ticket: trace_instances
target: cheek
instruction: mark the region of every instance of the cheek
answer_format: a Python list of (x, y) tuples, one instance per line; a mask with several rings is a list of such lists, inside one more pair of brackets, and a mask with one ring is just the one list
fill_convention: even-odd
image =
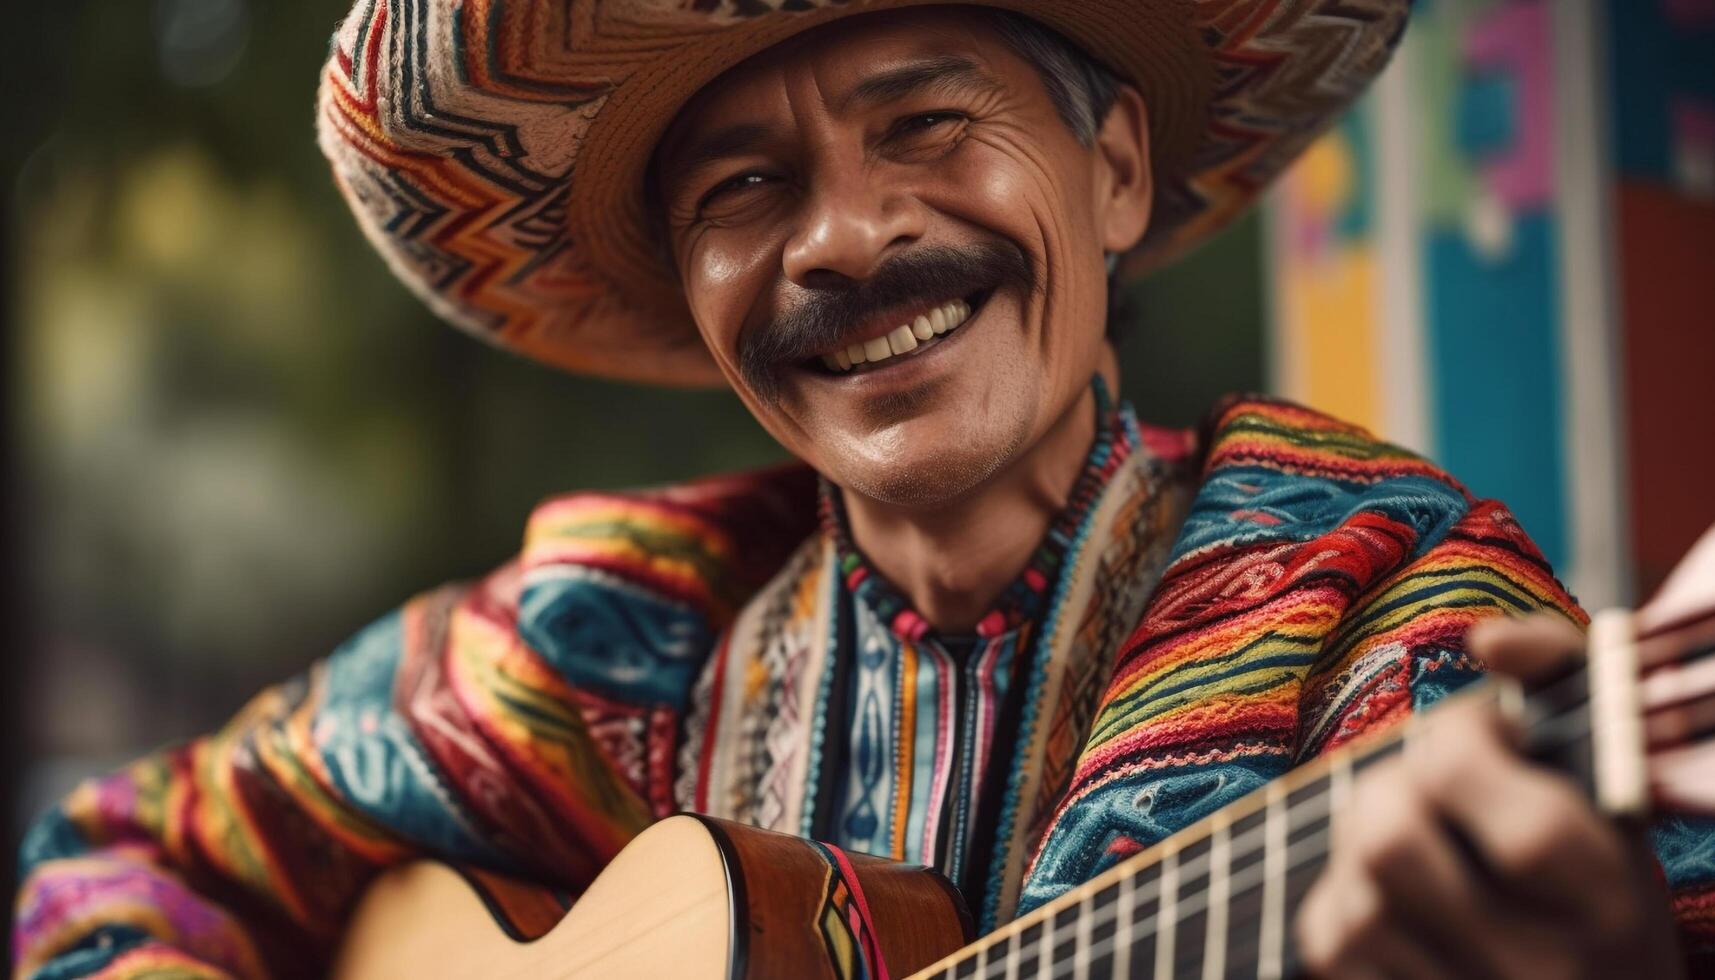
[(1072, 285), (1082, 295), (1085, 266), (1100, 266), (1102, 249), (1095, 227), (1087, 169), (1081, 157), (1057, 147), (1042, 147), (1005, 133), (991, 135), (959, 154), (955, 165), (946, 169), (939, 195), (945, 211), (1023, 246), (1037, 264), (1049, 294), (1065, 294)]
[(1106, 310), (1106, 275), (1093, 206), (1085, 149), (1037, 145), (1007, 134), (992, 136), (960, 156), (957, 165), (949, 168), (941, 192), (946, 211), (1023, 246), (1043, 277), (1039, 311), (1042, 327), (1038, 338), (1050, 372), (1043, 380), (1058, 387), (1061, 372), (1082, 376), (1099, 347)]
[(1015, 148), (1002, 143), (984, 141), (959, 153), (954, 164), (943, 171), (938, 204), (948, 213), (1015, 242), (1025, 248), (1035, 261), (1040, 261), (1043, 244), (1041, 222), (1037, 219), (1044, 211), (1052, 193), (1052, 186), (1045, 173)]
[(700, 333), (719, 362), (736, 361), (737, 343), (744, 321), (769, 284), (767, 244), (722, 231), (705, 235), (691, 247), (681, 266), (687, 302)]

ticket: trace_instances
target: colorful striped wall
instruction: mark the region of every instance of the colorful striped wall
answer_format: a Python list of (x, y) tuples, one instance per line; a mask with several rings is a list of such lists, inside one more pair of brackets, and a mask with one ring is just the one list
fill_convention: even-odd
[(1434, 456), (1479, 493), (1507, 501), (1584, 603), (1592, 607), (1630, 601), (1655, 583), (1700, 530), (1715, 520), (1715, 405), (1715, 123), (1715, 0), (1421, 0), (1397, 60), (1364, 103), (1314, 147), (1269, 202), (1270, 367), (1276, 390), (1355, 420)]

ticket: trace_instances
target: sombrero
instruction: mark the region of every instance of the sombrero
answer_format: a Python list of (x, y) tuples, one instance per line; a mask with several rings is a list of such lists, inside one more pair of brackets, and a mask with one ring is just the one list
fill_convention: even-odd
[[(359, 223), (396, 274), (440, 316), (492, 342), (564, 369), (638, 381), (685, 385), (720, 384), (720, 377), (693, 326), (673, 272), (648, 218), (643, 181), (650, 154), (677, 111), (700, 88), (745, 58), (811, 28), (854, 15), (946, 0), (359, 0), (334, 39), (319, 91), (318, 140)], [(981, 5), (1013, 9), (1056, 29), (1141, 89), (1149, 107), (1157, 196), (1151, 230), (1125, 262), (1136, 273), (1183, 254), (1239, 214), (1381, 70), (1403, 30), (1411, 0), (985, 0)]]

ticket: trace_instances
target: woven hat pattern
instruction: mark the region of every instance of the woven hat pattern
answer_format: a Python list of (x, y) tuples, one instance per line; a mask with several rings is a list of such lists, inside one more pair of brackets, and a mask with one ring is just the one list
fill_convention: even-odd
[[(440, 316), (483, 339), (568, 370), (655, 383), (719, 384), (720, 378), (692, 325), (672, 270), (652, 231), (643, 192), (647, 155), (685, 98), (740, 60), (814, 26), (858, 13), (924, 4), (920, 0), (360, 0), (335, 35), (318, 94), (318, 140), (361, 227), (395, 273)], [(1125, 263), (1137, 272), (1176, 258), (1237, 216), (1380, 73), (1405, 25), (1410, 0), (987, 0), (1044, 21), (1141, 86), (1149, 104), (1158, 196), (1150, 233)]]

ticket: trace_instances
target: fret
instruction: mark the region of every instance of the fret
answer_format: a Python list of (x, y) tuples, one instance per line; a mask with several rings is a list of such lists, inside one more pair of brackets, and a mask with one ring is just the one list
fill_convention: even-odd
[(976, 955), (968, 956), (955, 965), (955, 980), (965, 980), (976, 976), (982, 957), (982, 951), (978, 950)]
[(1168, 851), (1160, 862), (1159, 903), (1156, 915), (1154, 971), (1153, 976), (1171, 978), (1174, 966), (1175, 922), (1178, 906), (1178, 852)]
[(1117, 932), (1117, 924), (1120, 884), (1115, 883), (1098, 891), (1089, 899), (1089, 913), (1085, 918), (1089, 922), (1087, 947), (1090, 951), (1087, 974), (1090, 980), (1108, 980), (1115, 975), (1115, 961), (1117, 954), (1114, 948), (1114, 939)]
[(1019, 980), (1020, 939), (1017, 933), (1013, 933), (992, 947), (989, 956), (990, 965), (983, 976), (1004, 980)]
[(1134, 930), (1137, 880), (1134, 876), (1126, 875), (1119, 881), (1115, 916), (1114, 949), (1111, 973), (1116, 978), (1129, 978)]
[[(1298, 908), (1326, 864), (1330, 845), (1331, 821), (1326, 793), (1320, 801), (1306, 801), (1298, 805), (1293, 804), (1295, 792), (1288, 796), (1288, 841), (1284, 893), (1284, 909), (1289, 921), (1292, 912)], [(1288, 922), (1282, 929), (1282, 969), (1288, 977), (1301, 972)]]
[(1225, 976), (1250, 978), (1258, 974), (1258, 948), (1265, 886), (1264, 867), (1267, 838), (1266, 809), (1255, 809), (1232, 822), (1230, 830), (1229, 890), (1225, 951)]
[(1349, 761), (1353, 774), (1360, 774), (1381, 762), (1402, 754), (1405, 744), (1404, 731), (1409, 731), (1412, 723), (1408, 721), (1402, 728), (1402, 734), (1398, 737), (1383, 739), (1368, 745), (1360, 752), (1353, 753)]
[(1048, 961), (1043, 955), (1044, 924), (1036, 921), (1021, 930), (1017, 935), (1019, 954), (1016, 975), (1020, 980), (1033, 980), (1039, 975), (1043, 963)]
[(1207, 896), (1206, 925), (1202, 975), (1205, 980), (1223, 980), (1226, 969), (1227, 932), (1230, 892), (1231, 843), (1228, 824), (1218, 818), (1210, 837), (1209, 870), (1209, 883)]
[(1060, 970), (1060, 966), (1072, 964), (1080, 946), (1080, 935), (1079, 926), (1083, 917), (1081, 913), (1082, 904), (1078, 903), (1066, 907), (1057, 912), (1053, 917), (1054, 934), (1057, 938), (1051, 957), (1052, 968), (1044, 976), (1052, 975)]
[(1175, 948), (1170, 977), (1201, 977), (1204, 958), (1204, 943), (1209, 915), (1207, 901), (1211, 880), (1211, 861), (1213, 841), (1205, 836), (1188, 842), (1179, 849), (1179, 900), (1176, 921), (1170, 923), (1175, 933)]
[(1075, 928), (1076, 940), (1072, 968), (1072, 980), (1088, 980), (1089, 964), (1091, 953), (1091, 918), (1090, 897), (1087, 892), (1077, 905)]
[(1352, 753), (1348, 752), (1340, 752), (1330, 757), (1328, 764), (1329, 795), (1328, 808), (1331, 817), (1346, 807), (1350, 800), (1353, 780)]
[(1287, 820), (1285, 794), (1276, 782), (1268, 787), (1265, 811), (1264, 881), (1259, 938), (1257, 975), (1260, 980), (1281, 980), (1284, 975), (1284, 891), (1287, 854)]
[(1135, 875), (1132, 897), (1131, 934), (1127, 971), (1119, 975), (1129, 980), (1144, 980), (1155, 976), (1157, 940), (1155, 927), (1161, 908), (1164, 861), (1144, 868)]
[(1323, 836), (1327, 833), (1329, 825), (1330, 775), (1324, 773), (1289, 791), (1286, 797), (1285, 804), (1287, 827), (1287, 843), (1289, 851), (1298, 846), (1302, 840)]
[(1055, 933), (1054, 924), (1051, 918), (1045, 917), (1042, 921), (1042, 932), (1041, 937), (1037, 944), (1039, 957), (1038, 974), (1045, 978), (1051, 975), (1054, 958), (1053, 951)]

